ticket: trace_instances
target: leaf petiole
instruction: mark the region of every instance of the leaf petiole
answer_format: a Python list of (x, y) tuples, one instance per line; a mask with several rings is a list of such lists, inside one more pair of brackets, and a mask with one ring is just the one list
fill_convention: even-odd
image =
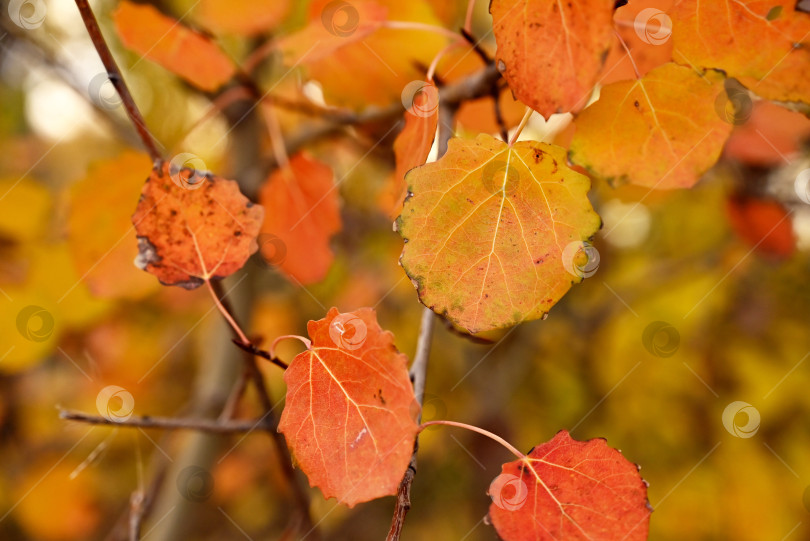
[(484, 429), (471, 425), (454, 421), (442, 420), (436, 420), (423, 423), (419, 426), (419, 433), (429, 426), (440, 425), (448, 426), (466, 429), (483, 435), (499, 443), (517, 457), (524, 460), (527, 459), (526, 455), (522, 453), (504, 439), (497, 435)]

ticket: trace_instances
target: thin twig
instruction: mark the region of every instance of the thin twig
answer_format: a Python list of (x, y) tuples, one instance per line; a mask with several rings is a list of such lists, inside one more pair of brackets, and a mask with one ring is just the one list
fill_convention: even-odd
[(259, 348), (251, 343), (242, 343), (238, 340), (234, 338), (233, 343), (245, 351), (251, 354), (267, 360), (285, 370), (288, 368), (288, 365), (267, 351)]
[(89, 35), (103, 64), (107, 71), (108, 76), (121, 98), (127, 113), (138, 133), (150, 156), (155, 164), (163, 160), (162, 155), (154, 138), (149, 131), (141, 114), (124, 80), (121, 72), (102, 34), (96, 18), (91, 9), (87, 0), (75, 0)]
[(193, 430), (202, 432), (219, 433), (249, 432), (257, 427), (256, 421), (233, 421), (221, 422), (217, 420), (209, 419), (180, 418), (143, 416), (132, 416), (126, 419), (112, 420), (106, 417), (68, 410), (63, 410), (58, 414), (61, 419), (97, 425), (124, 427), (154, 428), (168, 430)]
[(141, 526), (144, 514), (144, 507), (145, 495), (141, 490), (137, 490), (132, 493), (130, 500), (129, 540), (130, 541), (139, 541), (141, 537)]
[[(248, 380), (252, 382), (257, 392), (264, 414), (258, 423), (272, 438), (282, 471), (290, 487), (302, 520), (301, 528), (307, 530), (307, 535), (312, 535), (312, 539), (319, 539), (320, 535), (310, 513), (309, 495), (306, 488), (300, 482), (292, 466), (292, 460), (283, 435), (277, 431), (278, 422), (273, 412), (275, 408), (261, 372), (256, 363), (255, 356), (259, 355), (286, 369), (287, 365), (268, 353), (253, 346), (247, 339), (240, 337), (232, 341), (249, 354), (243, 356), (244, 360), (244, 369)], [(226, 312), (234, 314), (222, 292), (218, 282), (214, 288)], [(236, 326), (231, 329), (241, 328), (232, 314)], [(262, 354), (267, 353), (267, 358)]]
[[(305, 146), (343, 131), (345, 127), (355, 125), (370, 124), (387, 121), (400, 117), (404, 111), (401, 103), (397, 102), (383, 108), (377, 107), (372, 107), (358, 113), (343, 113), (330, 119), (330, 122), (316, 124), (301, 128), (295, 133), (290, 134), (285, 139), (286, 154), (292, 155)], [(501, 76), (494, 63), (489, 63), (483, 68), (455, 82), (439, 87), (439, 100), (440, 108), (457, 108), (462, 102), (479, 98), (489, 95), (491, 87), (497, 83)], [(263, 165), (265, 170), (270, 171), (277, 167), (276, 159), (271, 159)]]
[[(423, 308), (419, 336), (417, 343), (417, 349), (410, 372), (411, 378), (413, 382), (416, 399), (421, 406), (423, 402), (426, 378), (427, 367), (435, 320), (437, 316), (428, 308)], [(416, 472), (418, 441), (418, 436), (414, 444), (414, 450), (407, 470), (398, 488), (397, 498), (390, 528), (386, 541), (399, 541), (405, 517), (411, 507), (411, 488)], [(421, 423), (421, 410), (418, 418)]]

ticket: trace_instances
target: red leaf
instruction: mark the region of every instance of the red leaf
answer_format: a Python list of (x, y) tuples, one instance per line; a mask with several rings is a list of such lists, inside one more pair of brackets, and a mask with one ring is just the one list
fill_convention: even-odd
[(323, 280), (330, 267), (334, 257), (329, 245), (330, 238), (341, 229), (338, 195), (333, 179), (332, 169), (300, 152), (292, 157), (288, 167), (274, 171), (260, 191), (259, 201), (267, 210), (262, 228), (264, 237), (260, 240), (262, 255), (269, 263), (279, 266), (285, 273), (304, 285)]
[(604, 439), (594, 439), (584, 442), (573, 440), (567, 431), (562, 430), (550, 441), (534, 448), (525, 458), (504, 464), (500, 475), (490, 484), (489, 493), (493, 500), (489, 512), (490, 518), (500, 537), (506, 541), (549, 541), (566, 540), (635, 541), (647, 539), (650, 509), (647, 499), (647, 485), (638, 472), (638, 467), (623, 457), (620, 452), (608, 446)]
[(136, 262), (140, 267), (154, 275), (165, 285), (178, 285), (188, 289), (196, 288), (209, 279), (228, 276), (242, 267), (250, 255), (258, 249), (256, 239), (263, 216), (263, 208), (253, 204), (240, 192), (236, 182), (187, 168), (178, 169), (166, 162), (159, 168), (154, 168), (144, 187), (132, 220), (139, 240), (139, 255)]
[(380, 329), (373, 309), (365, 308), (342, 314), (332, 307), (323, 320), (308, 322), (308, 333), (312, 341), (311, 348), (295, 357), (283, 376), (288, 388), (279, 427), (311, 485), (319, 487), (326, 498), (335, 497), (348, 506), (395, 493), (410, 461), (417, 430), (415, 418), (418, 408), (407, 370), (407, 358), (395, 349), (392, 333)]
[(761, 254), (780, 260), (788, 258), (796, 251), (796, 241), (789, 213), (778, 201), (766, 200), (743, 196), (734, 196), (728, 199), (727, 208), (728, 219), (733, 229), (744, 242), (754, 248)]

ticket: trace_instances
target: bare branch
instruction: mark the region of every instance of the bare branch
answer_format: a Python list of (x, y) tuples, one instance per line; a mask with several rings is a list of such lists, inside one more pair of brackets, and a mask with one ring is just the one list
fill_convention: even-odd
[(157, 143), (147, 128), (144, 120), (124, 80), (121, 72), (101, 32), (100, 28), (87, 0), (76, 0), (76, 3), (88, 32), (101, 60), (107, 71), (108, 76), (121, 98), (128, 115), (154, 163), (162, 161), (162, 155), (158, 148)]
[(61, 410), (59, 414), (60, 419), (100, 425), (127, 427), (154, 428), (168, 430), (191, 430), (203, 432), (221, 433), (249, 432), (262, 425), (257, 421), (228, 421), (222, 422), (210, 419), (179, 418), (144, 416), (135, 416), (115, 421), (102, 416), (67, 410)]

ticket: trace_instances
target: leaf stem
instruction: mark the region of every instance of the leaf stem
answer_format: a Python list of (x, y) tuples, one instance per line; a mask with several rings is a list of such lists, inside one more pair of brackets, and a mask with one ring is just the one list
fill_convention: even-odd
[(511, 148), (519, 137), (522, 131), (525, 127), (534, 111), (531, 107), (527, 107), (523, 117), (520, 122), (518, 126), (512, 136), (509, 140), (508, 144)]
[(464, 29), (469, 35), (471, 32), (472, 22), (474, 11), (475, 4), (476, 0), (469, 0), (468, 3), (465, 18)]
[(499, 436), (482, 428), (467, 424), (453, 421), (443, 420), (427, 421), (419, 426), (419, 432), (430, 426), (441, 425), (466, 429), (483, 435), (495, 441), (503, 446), (518, 458), (521, 459), (526, 459), (527, 457), (508, 442)]
[(217, 307), (227, 322), (228, 322), (244, 345), (250, 344), (249, 340), (229, 311), (223, 304), (220, 299), (219, 296), (212, 285), (210, 279), (204, 279), (205, 282)]
[(614, 29), (614, 33), (617, 38), (625, 51), (630, 61), (635, 73), (637, 79), (640, 79), (641, 77), (640, 73), (633, 57), (626, 43), (622, 37), (619, 32)]
[(154, 163), (162, 162), (163, 158), (156, 141), (147, 128), (144, 120), (131, 94), (120, 70), (102, 34), (96, 18), (91, 9), (87, 0), (75, 0), (85, 26), (97, 52), (107, 72), (108, 77), (121, 98), (128, 116), (136, 130)]
[(287, 339), (296, 339), (300, 341), (305, 345), (308, 350), (312, 347), (311, 341), (307, 338), (299, 335), (283, 335), (276, 338), (271, 345), (269, 352), (270, 355), (275, 358), (275, 348), (278, 343), (282, 340)]

